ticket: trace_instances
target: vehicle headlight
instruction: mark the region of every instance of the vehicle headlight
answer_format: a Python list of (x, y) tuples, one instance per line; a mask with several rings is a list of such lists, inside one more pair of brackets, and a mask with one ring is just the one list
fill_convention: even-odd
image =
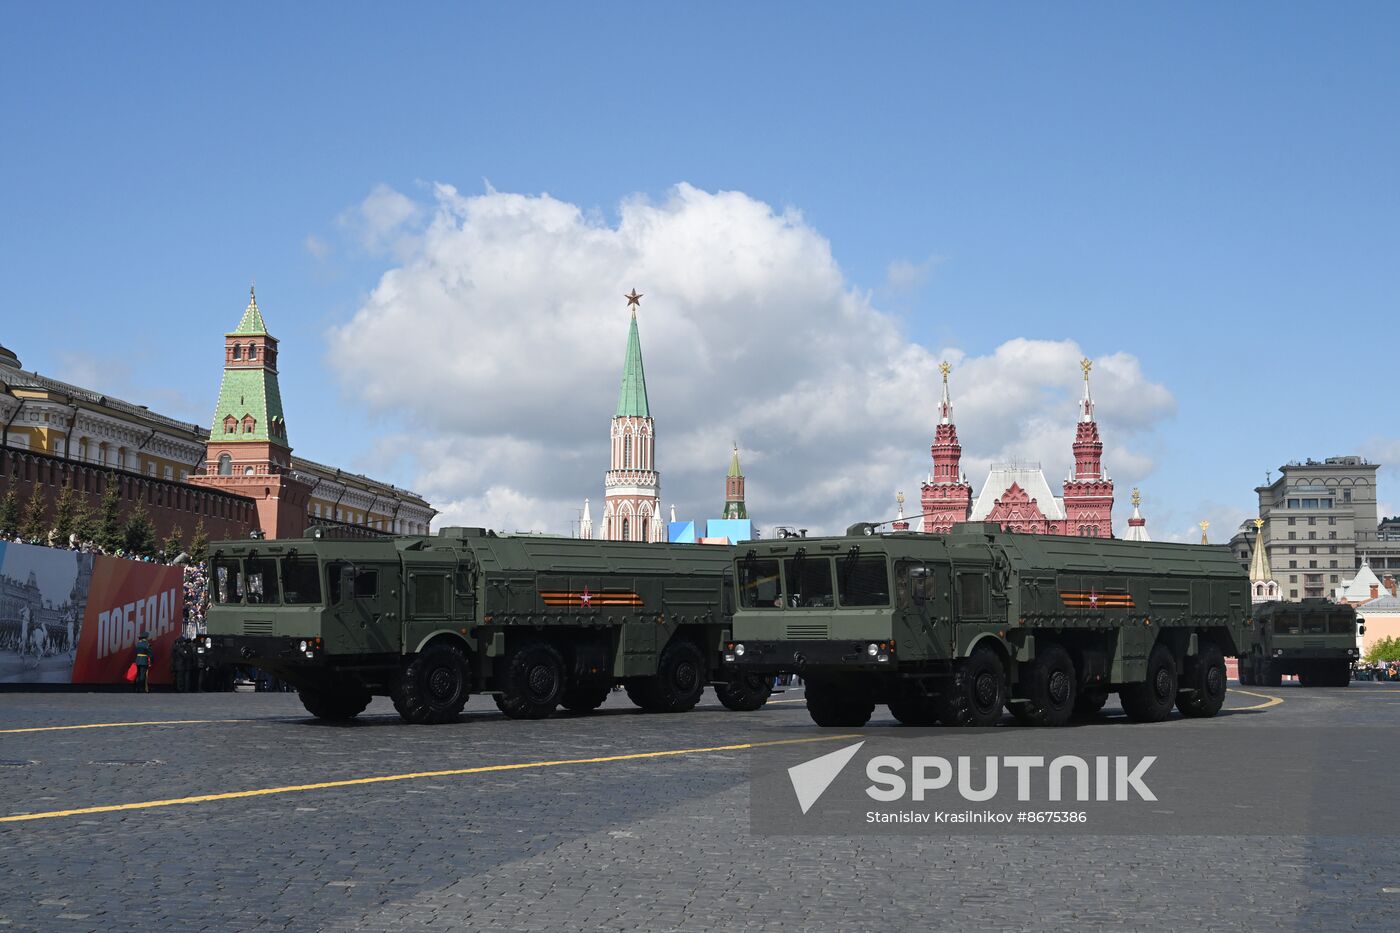
[(735, 659), (735, 654), (732, 652), (726, 652), (724, 655), (724, 660), (727, 662), (733, 662)]
[(741, 643), (735, 645), (734, 650), (734, 655), (741, 657), (745, 654), (745, 646)]
[(877, 662), (888, 662), (889, 658), (889, 655), (885, 653), (881, 653), (876, 657)]
[(866, 651), (867, 655), (873, 658), (879, 654), (879, 649), (878, 644), (872, 643), (867, 646)]
[(1276, 657), (1277, 656), (1281, 656), (1283, 653), (1283, 649), (1276, 649), (1274, 653)]
[(307, 641), (303, 640), (299, 642), (299, 650), (303, 652), (307, 651), (308, 647)]
[(205, 637), (205, 647), (212, 649), (213, 645), (212, 637)]

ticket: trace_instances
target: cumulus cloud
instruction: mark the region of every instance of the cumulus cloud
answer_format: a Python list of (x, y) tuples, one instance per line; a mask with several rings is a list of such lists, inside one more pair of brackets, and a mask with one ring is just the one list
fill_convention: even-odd
[[(328, 358), (347, 392), (403, 429), (394, 441), (416, 459), (419, 487), (444, 513), (439, 521), (568, 532), (585, 496), (599, 519), (609, 420), (616, 402), (629, 316), (621, 296), (634, 286), (644, 294), (639, 320), (665, 505), (686, 518), (711, 518), (719, 513), (731, 439), (741, 443), (751, 513), (762, 528), (785, 523), (833, 532), (853, 521), (891, 515), (897, 488), (915, 505), (936, 417), (939, 359), (953, 361), (955, 404), (969, 477), (978, 485), (988, 463), (1009, 458), (1041, 460), (1054, 487), (1069, 467), (1083, 351), (1077, 342), (1009, 338), (985, 356), (922, 346), (845, 279), (824, 237), (793, 210), (778, 210), (741, 192), (708, 192), (680, 183), (658, 202), (637, 196), (622, 201), (614, 224), (556, 198), (494, 191), (471, 197), (439, 184), (430, 208), (404, 209), (399, 193), (379, 188), (370, 196), (408, 224), (427, 219), (398, 264), (384, 274), (353, 319), (330, 332)], [(1147, 379), (1133, 355), (1115, 352), (1098, 358), (1093, 383), (1109, 469), (1126, 486), (1152, 471), (1151, 430), (1175, 409), (1170, 392)]]
[(944, 261), (946, 257), (930, 256), (921, 262), (916, 263), (906, 259), (897, 259), (889, 263), (886, 270), (885, 289), (893, 292), (910, 290), (924, 283), (929, 277), (933, 269)]

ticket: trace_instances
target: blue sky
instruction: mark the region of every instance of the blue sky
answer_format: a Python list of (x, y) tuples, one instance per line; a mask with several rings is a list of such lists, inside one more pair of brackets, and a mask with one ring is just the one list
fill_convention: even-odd
[[(1400, 434), (1389, 417), (1400, 254), (1399, 8), (1392, 4), (1061, 4), (951, 5), (717, 4), (149, 4), (9, 5), (0, 35), (0, 105), (5, 115), (0, 250), (7, 299), (0, 339), (32, 367), (203, 422), (215, 401), (221, 332), (237, 322), (250, 278), (283, 349), (283, 392), (298, 453), (422, 486), (428, 453), (387, 457), (407, 420), (420, 436), (441, 424), (373, 401), (329, 354), (332, 338), (368, 303), (386, 271), (413, 264), (419, 245), (366, 236), (363, 202), (380, 185), (421, 206), (417, 231), (434, 216), (434, 185), (555, 197), (606, 227), (637, 196), (662, 203), (679, 182), (793, 211), (826, 241), (847, 287), (894, 320), (913, 345), (985, 357), (1013, 338), (1075, 342), (1091, 356), (1128, 352), (1176, 404), (1136, 438), (1147, 510), (1158, 535), (1181, 534), (1202, 516), (1233, 524), (1253, 506), (1252, 487), (1286, 459), (1354, 452), (1400, 460)], [(600, 487), (602, 465), (584, 459), (578, 488)], [(1400, 503), (1400, 473), (1384, 471), (1381, 500)], [(758, 490), (781, 485), (780, 457), (772, 456)], [(926, 458), (926, 438), (908, 452), (912, 476)], [(1262, 386), (1278, 404), (1264, 413), (1251, 404)], [(660, 274), (638, 289), (666, 292)]]

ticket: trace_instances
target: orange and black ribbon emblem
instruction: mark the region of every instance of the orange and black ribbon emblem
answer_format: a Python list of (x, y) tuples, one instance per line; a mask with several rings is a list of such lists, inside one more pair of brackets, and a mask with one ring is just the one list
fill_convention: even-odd
[(1063, 591), (1059, 594), (1063, 604), (1068, 608), (1091, 609), (1130, 609), (1136, 607), (1132, 596), (1126, 592), (1099, 591), (1092, 589), (1088, 591)]
[(643, 600), (640, 595), (630, 591), (593, 593), (586, 585), (581, 591), (572, 590), (558, 591), (541, 591), (540, 596), (546, 606), (551, 607), (589, 608), (612, 607), (632, 607), (639, 608), (643, 606)]

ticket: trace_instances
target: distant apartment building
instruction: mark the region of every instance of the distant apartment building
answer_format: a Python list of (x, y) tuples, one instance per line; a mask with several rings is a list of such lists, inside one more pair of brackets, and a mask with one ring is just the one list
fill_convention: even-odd
[[(1364, 563), (1379, 573), (1400, 571), (1400, 521), (1377, 522), (1377, 465), (1357, 456), (1340, 456), (1317, 460), (1296, 461), (1280, 467), (1278, 479), (1256, 488), (1260, 529), (1268, 562), (1284, 598), (1330, 597), (1354, 578)], [(1230, 542), (1237, 557), (1248, 567), (1255, 545), (1254, 524), (1248, 521)]]

